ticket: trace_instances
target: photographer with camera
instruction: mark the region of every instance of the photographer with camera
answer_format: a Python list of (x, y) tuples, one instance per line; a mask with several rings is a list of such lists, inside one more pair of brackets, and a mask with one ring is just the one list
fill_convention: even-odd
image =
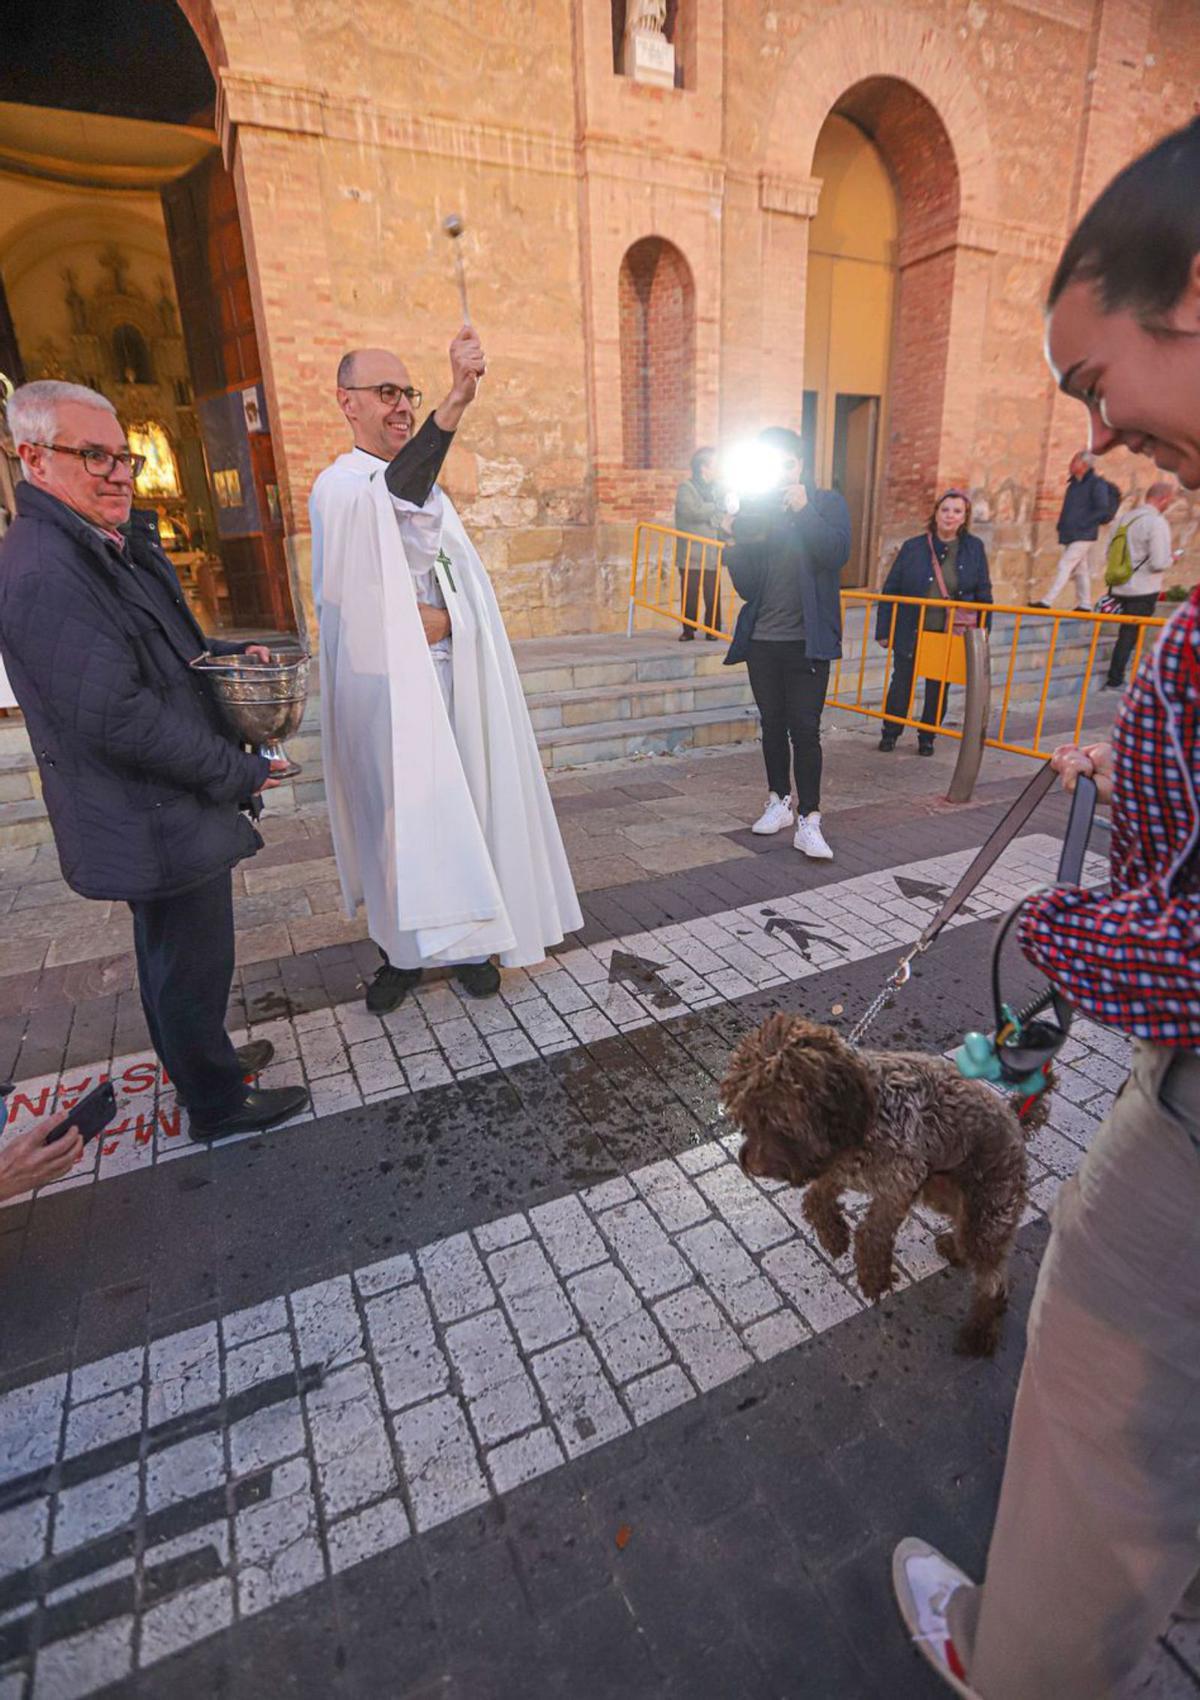
[[(725, 563), (736, 590), (745, 599), (724, 664), (746, 663), (761, 722), (761, 737), (769, 789), (766, 809), (751, 829), (762, 836), (794, 827), (793, 846), (811, 859), (830, 860), (833, 854), (821, 831), (820, 788), (822, 765), (820, 729), (831, 660), (841, 655), (840, 573), (851, 551), (850, 513), (840, 492), (810, 489), (802, 479), (802, 440), (797, 432), (773, 425), (760, 433), (756, 444), (766, 465), (759, 492), (742, 500), (733, 525), (733, 546), (726, 550)], [(792, 810), (792, 773), (797, 804)]]

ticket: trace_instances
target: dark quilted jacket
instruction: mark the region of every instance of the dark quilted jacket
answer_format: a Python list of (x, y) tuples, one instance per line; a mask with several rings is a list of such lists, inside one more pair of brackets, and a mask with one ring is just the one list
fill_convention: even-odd
[(263, 841), (241, 810), (267, 774), (267, 761), (243, 751), (223, 729), (218, 710), (188, 662), (204, 649), (235, 651), (242, 645), (208, 644), (190, 614), (150, 521), (134, 515), (128, 548), (137, 566), (130, 569), (76, 513), (47, 493), (22, 482), (17, 491), (17, 517), (0, 547), (0, 648), (13, 690), (26, 718), (64, 878), (85, 897), (125, 901), (163, 897), (197, 886), (255, 852)]

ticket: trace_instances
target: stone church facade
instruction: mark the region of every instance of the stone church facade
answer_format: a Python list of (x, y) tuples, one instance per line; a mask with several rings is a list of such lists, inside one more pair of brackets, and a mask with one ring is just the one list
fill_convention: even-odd
[[(1192, 116), (1200, 80), (1200, 10), (1193, 0), (881, 0), (863, 5), (829, 0), (673, 0), (664, 19), (676, 66), (673, 87), (622, 73), (622, 0), (431, 0), (419, 7), (390, 0), (181, 0), (217, 77), (217, 136), (236, 185), (288, 539), (298, 583), (308, 583), (307, 493), (318, 470), (346, 444), (332, 389), (338, 355), (361, 343), (396, 347), (431, 401), (441, 394), (459, 305), (442, 217), (461, 211), (472, 312), (486, 341), (492, 368), (449, 461), (446, 481), (491, 570), (515, 636), (613, 629), (623, 621), (632, 520), (664, 518), (692, 445), (726, 442), (770, 422), (803, 422), (810, 240), (824, 191), (813, 162), (831, 117), (851, 126), (881, 158), (895, 203), (887, 361), (872, 478), (868, 583), (876, 583), (897, 539), (921, 527), (937, 490), (951, 482), (970, 488), (1002, 596), (1036, 596), (1054, 556), (1053, 520), (1083, 414), (1056, 396), (1040, 353), (1040, 301), (1071, 222), (1114, 171), (1158, 135)], [(1190, 502), (1173, 513), (1185, 576), (1196, 576)], [(1147, 465), (1116, 458), (1113, 474), (1127, 491), (1146, 485)], [(856, 331), (852, 313), (843, 338), (852, 357)]]

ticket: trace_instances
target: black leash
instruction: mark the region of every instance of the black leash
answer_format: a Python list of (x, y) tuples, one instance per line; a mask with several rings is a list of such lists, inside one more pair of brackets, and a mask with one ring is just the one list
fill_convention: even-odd
[[(945, 926), (961, 908), (981, 881), (1023, 828), (1058, 777), (1048, 761), (1024, 789), (984, 843), (939, 910), (904, 956), (848, 1036), (848, 1043), (857, 1046), (894, 991), (905, 985), (911, 976), (912, 963), (927, 951)], [(1086, 832), (1082, 843), (1086, 849)]]

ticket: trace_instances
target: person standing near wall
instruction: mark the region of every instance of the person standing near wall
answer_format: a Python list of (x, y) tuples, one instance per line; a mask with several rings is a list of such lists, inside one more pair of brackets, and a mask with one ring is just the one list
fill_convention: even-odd
[(1052, 606), (1069, 581), (1074, 582), (1077, 599), (1075, 611), (1090, 611), (1092, 606), (1091, 559), (1100, 528), (1115, 517), (1120, 500), (1120, 493), (1116, 486), (1095, 473), (1092, 453), (1081, 450), (1071, 459), (1068, 482), (1058, 520), (1058, 538), (1062, 551), (1055, 576), (1044, 600), (1032, 602), (1031, 607), (1046, 609)]
[[(721, 494), (716, 482), (716, 453), (711, 447), (699, 448), (692, 457), (690, 477), (678, 486), (675, 503), (675, 530), (719, 543), (722, 517)], [(721, 617), (716, 548), (707, 549), (701, 544), (676, 541), (675, 562), (680, 578), (682, 614), (685, 620), (696, 622), (701, 588), (704, 596), (704, 624), (719, 629)], [(680, 634), (679, 642), (693, 641), (696, 633), (686, 624)], [(715, 642), (716, 632), (707, 632), (706, 639)]]
[[(1119, 611), (1122, 615), (1148, 617), (1153, 615), (1163, 583), (1163, 577), (1172, 560), (1171, 533), (1165, 514), (1177, 495), (1178, 487), (1173, 480), (1160, 480), (1150, 485), (1143, 502), (1125, 515), (1120, 528), (1124, 532), (1130, 577), (1109, 586), (1109, 593), (1119, 605)], [(1138, 627), (1121, 626), (1118, 633), (1103, 690), (1118, 690), (1124, 687), (1126, 668), (1136, 642)]]
[[(820, 792), (822, 765), (820, 730), (831, 661), (841, 655), (840, 573), (851, 551), (850, 514), (843, 495), (831, 490), (810, 490), (802, 480), (802, 442), (798, 433), (783, 427), (769, 427), (760, 434), (759, 442), (779, 459), (778, 483), (766, 495), (744, 502), (733, 525), (734, 544), (726, 553), (726, 565), (736, 590), (744, 599), (725, 664), (745, 661), (761, 722), (762, 746), (769, 787), (767, 805), (751, 829), (762, 836), (794, 827), (793, 847), (812, 859), (829, 860), (833, 854), (821, 831)], [(792, 774), (795, 778), (796, 812), (792, 817)]]

